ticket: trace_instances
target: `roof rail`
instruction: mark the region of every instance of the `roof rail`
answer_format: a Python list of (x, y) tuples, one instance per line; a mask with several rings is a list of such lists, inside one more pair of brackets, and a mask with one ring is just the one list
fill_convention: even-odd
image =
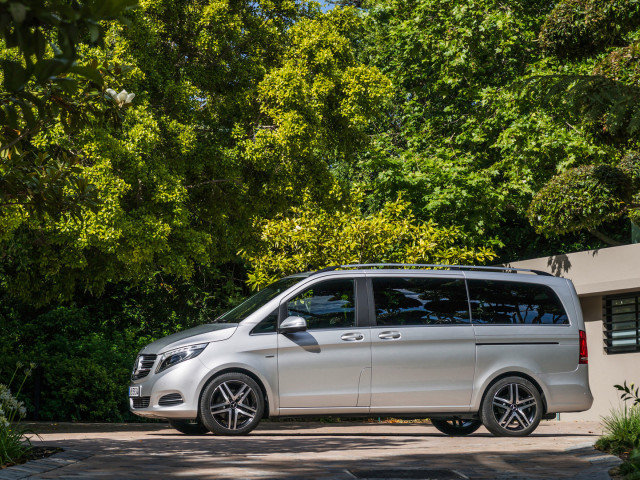
[(553, 276), (550, 273), (538, 270), (518, 268), (506, 267), (478, 266), (454, 265), (432, 264), (414, 264), (392, 263), (370, 263), (368, 264), (351, 264), (331, 266), (324, 268), (312, 273), (312, 275), (325, 272), (332, 271), (339, 269), (356, 268), (367, 268), (390, 267), (399, 267), (403, 268), (410, 267), (414, 268), (417, 267), (430, 269), (443, 268), (454, 270), (471, 271), (477, 270), (482, 271), (492, 271), (508, 273), (530, 273), (543, 276)]

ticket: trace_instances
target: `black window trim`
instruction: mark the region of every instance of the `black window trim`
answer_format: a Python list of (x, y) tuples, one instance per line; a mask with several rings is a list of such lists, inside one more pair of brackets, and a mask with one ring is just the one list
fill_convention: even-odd
[[(561, 297), (552, 286), (542, 282), (530, 282), (519, 279), (509, 280), (504, 279), (479, 277), (475, 276), (470, 278), (463, 274), (452, 273), (440, 274), (410, 274), (395, 272), (387, 274), (379, 272), (366, 274), (366, 282), (368, 301), (367, 303), (370, 314), (370, 323), (371, 327), (380, 328), (391, 328), (391, 326), (377, 325), (377, 320), (375, 312), (375, 306), (372, 281), (373, 278), (391, 278), (395, 277), (406, 278), (443, 278), (448, 277), (453, 278), (464, 279), (469, 315), (469, 323), (463, 323), (443, 325), (439, 324), (427, 325), (407, 325), (393, 326), (393, 328), (456, 327), (466, 327), (470, 326), (489, 327), (515, 327), (540, 328), (544, 327), (563, 328), (568, 328), (572, 327), (572, 315)], [(496, 324), (474, 323), (474, 319), (472, 314), (470, 290), (468, 281), (477, 279), (510, 282), (528, 285), (541, 285), (551, 290), (567, 315), (568, 322), (564, 324)]]
[[(370, 313), (370, 322), (372, 328), (390, 329), (405, 328), (434, 328), (457, 327), (472, 327), (472, 321), (468, 288), (465, 276), (461, 274), (447, 272), (445, 275), (432, 273), (428, 274), (410, 274), (395, 272), (388, 274), (381, 274), (376, 272), (375, 274), (367, 274), (366, 276), (368, 299), (368, 305)], [(373, 291), (373, 278), (433, 278), (437, 279), (450, 278), (463, 280), (467, 297), (467, 303), (469, 319), (468, 323), (442, 324), (406, 325), (378, 325)]]
[[(603, 347), (606, 354), (611, 355), (640, 352), (640, 291), (634, 291), (621, 294), (609, 295), (603, 296), (603, 312), (602, 316), (603, 328)], [(611, 302), (618, 299), (633, 299), (635, 307), (635, 320), (629, 320), (624, 323), (630, 323), (635, 322), (635, 335), (636, 345), (622, 345), (614, 346), (613, 343), (612, 327), (613, 323), (611, 309), (612, 307)], [(630, 335), (628, 338), (632, 338)]]
[[(279, 306), (278, 306), (257, 323), (254, 325), (249, 334), (251, 336), (268, 335), (272, 335), (277, 334), (280, 322), (280, 310)], [(255, 332), (256, 328), (271, 315), (275, 313), (277, 311), (276, 326), (276, 331), (272, 332)]]
[[(569, 310), (563, 301), (561, 297), (552, 286), (541, 282), (531, 282), (519, 280), (509, 280), (494, 278), (483, 278), (474, 276), (473, 278), (465, 278), (465, 282), (467, 290), (467, 298), (469, 303), (471, 323), (474, 327), (525, 327), (540, 328), (544, 327), (563, 328), (570, 328), (572, 325), (572, 317)], [(485, 280), (498, 281), (523, 284), (528, 285), (539, 285), (547, 288), (551, 290), (562, 307), (566, 314), (568, 322), (563, 324), (546, 324), (506, 323), (502, 324), (474, 323), (474, 319), (472, 314), (470, 288), (469, 290), (468, 280)]]
[[(356, 328), (367, 328), (360, 325), (361, 314), (359, 314), (361, 298), (359, 294), (358, 287), (363, 284), (364, 278), (363, 274), (356, 276), (327, 276), (318, 278), (314, 281), (298, 285), (301, 288), (296, 288), (294, 292), (282, 299), (278, 308), (279, 310), (276, 333), (280, 333), (280, 325), (287, 317), (287, 305), (288, 301), (294, 298), (301, 293), (317, 284), (327, 281), (342, 280), (350, 280), (354, 282), (354, 291), (355, 325), (347, 327), (325, 328), (310, 328), (306, 331), (313, 332), (347, 330), (352, 330)], [(362, 279), (362, 281), (357, 280)]]

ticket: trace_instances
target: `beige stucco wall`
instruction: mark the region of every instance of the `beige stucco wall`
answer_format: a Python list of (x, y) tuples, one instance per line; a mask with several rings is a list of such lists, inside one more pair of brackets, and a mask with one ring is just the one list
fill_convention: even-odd
[(604, 352), (602, 314), (602, 296), (581, 297), (581, 305), (585, 322), (589, 355), (589, 379), (594, 401), (592, 408), (586, 412), (561, 414), (561, 420), (598, 420), (603, 416), (608, 414), (612, 408), (620, 407), (619, 393), (612, 385), (621, 384), (625, 381), (640, 384), (640, 353), (628, 353), (609, 355)]
[(561, 414), (562, 420), (597, 420), (621, 405), (618, 392), (614, 389), (613, 385), (622, 383), (626, 380), (640, 385), (640, 352), (608, 355), (604, 352), (602, 315), (603, 317), (603, 296), (627, 292), (640, 292), (640, 243), (622, 246), (533, 259), (507, 264), (515, 268), (526, 268), (546, 271), (554, 275), (571, 279), (575, 286), (581, 302), (587, 335), (589, 355), (589, 372), (590, 384), (594, 399), (593, 407), (587, 412)]
[(586, 296), (619, 293), (636, 290), (640, 292), (640, 243), (622, 246), (539, 258), (506, 264), (518, 268), (527, 268), (545, 271), (557, 276), (571, 279), (575, 286), (579, 296)]

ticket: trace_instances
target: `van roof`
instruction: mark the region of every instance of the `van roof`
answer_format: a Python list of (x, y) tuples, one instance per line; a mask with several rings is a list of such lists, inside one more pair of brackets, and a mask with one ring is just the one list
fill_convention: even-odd
[(305, 274), (297, 274), (308, 276), (341, 269), (381, 269), (385, 270), (390, 269), (396, 270), (403, 269), (426, 269), (430, 270), (439, 269), (444, 269), (462, 271), (484, 271), (506, 273), (514, 273), (531, 274), (543, 276), (554, 276), (547, 272), (537, 270), (507, 267), (485, 266), (459, 265), (427, 264), (380, 263), (371, 263), (367, 264), (351, 264), (330, 266), (314, 272), (305, 272)]

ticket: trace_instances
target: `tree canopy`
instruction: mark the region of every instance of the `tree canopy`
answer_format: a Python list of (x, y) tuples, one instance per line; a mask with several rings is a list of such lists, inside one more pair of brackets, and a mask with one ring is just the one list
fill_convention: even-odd
[[(624, 241), (624, 218), (637, 218), (636, 132), (640, 122), (636, 52), (640, 25), (640, 7), (638, 1), (582, 0), (496, 2), (492, 0), (376, 0), (340, 3), (328, 12), (309, 1), (152, 0), (135, 6), (128, 0), (73, 4), (26, 0), (1, 7), (3, 86), (0, 114), (0, 196), (0, 281), (4, 290), (36, 305), (70, 300), (85, 291), (99, 296), (109, 284), (186, 283), (200, 269), (240, 262), (256, 275), (264, 255), (277, 255), (264, 239), (265, 228), (281, 238), (296, 236), (286, 230), (295, 219), (319, 216), (341, 232), (339, 217), (366, 223), (398, 207), (407, 213), (415, 240), (431, 235), (425, 228), (452, 233), (452, 248), (485, 248), (503, 260)], [(274, 265), (265, 269), (268, 279), (292, 270)], [(336, 237), (333, 261), (339, 258), (341, 236)], [(432, 261), (448, 261), (447, 255), (431, 253)], [(377, 220), (378, 233), (386, 232), (385, 222)], [(317, 239), (310, 237), (305, 248), (312, 250)], [(488, 254), (467, 261), (490, 261)], [(408, 252), (392, 258), (414, 258)], [(378, 260), (391, 257), (380, 250)]]

